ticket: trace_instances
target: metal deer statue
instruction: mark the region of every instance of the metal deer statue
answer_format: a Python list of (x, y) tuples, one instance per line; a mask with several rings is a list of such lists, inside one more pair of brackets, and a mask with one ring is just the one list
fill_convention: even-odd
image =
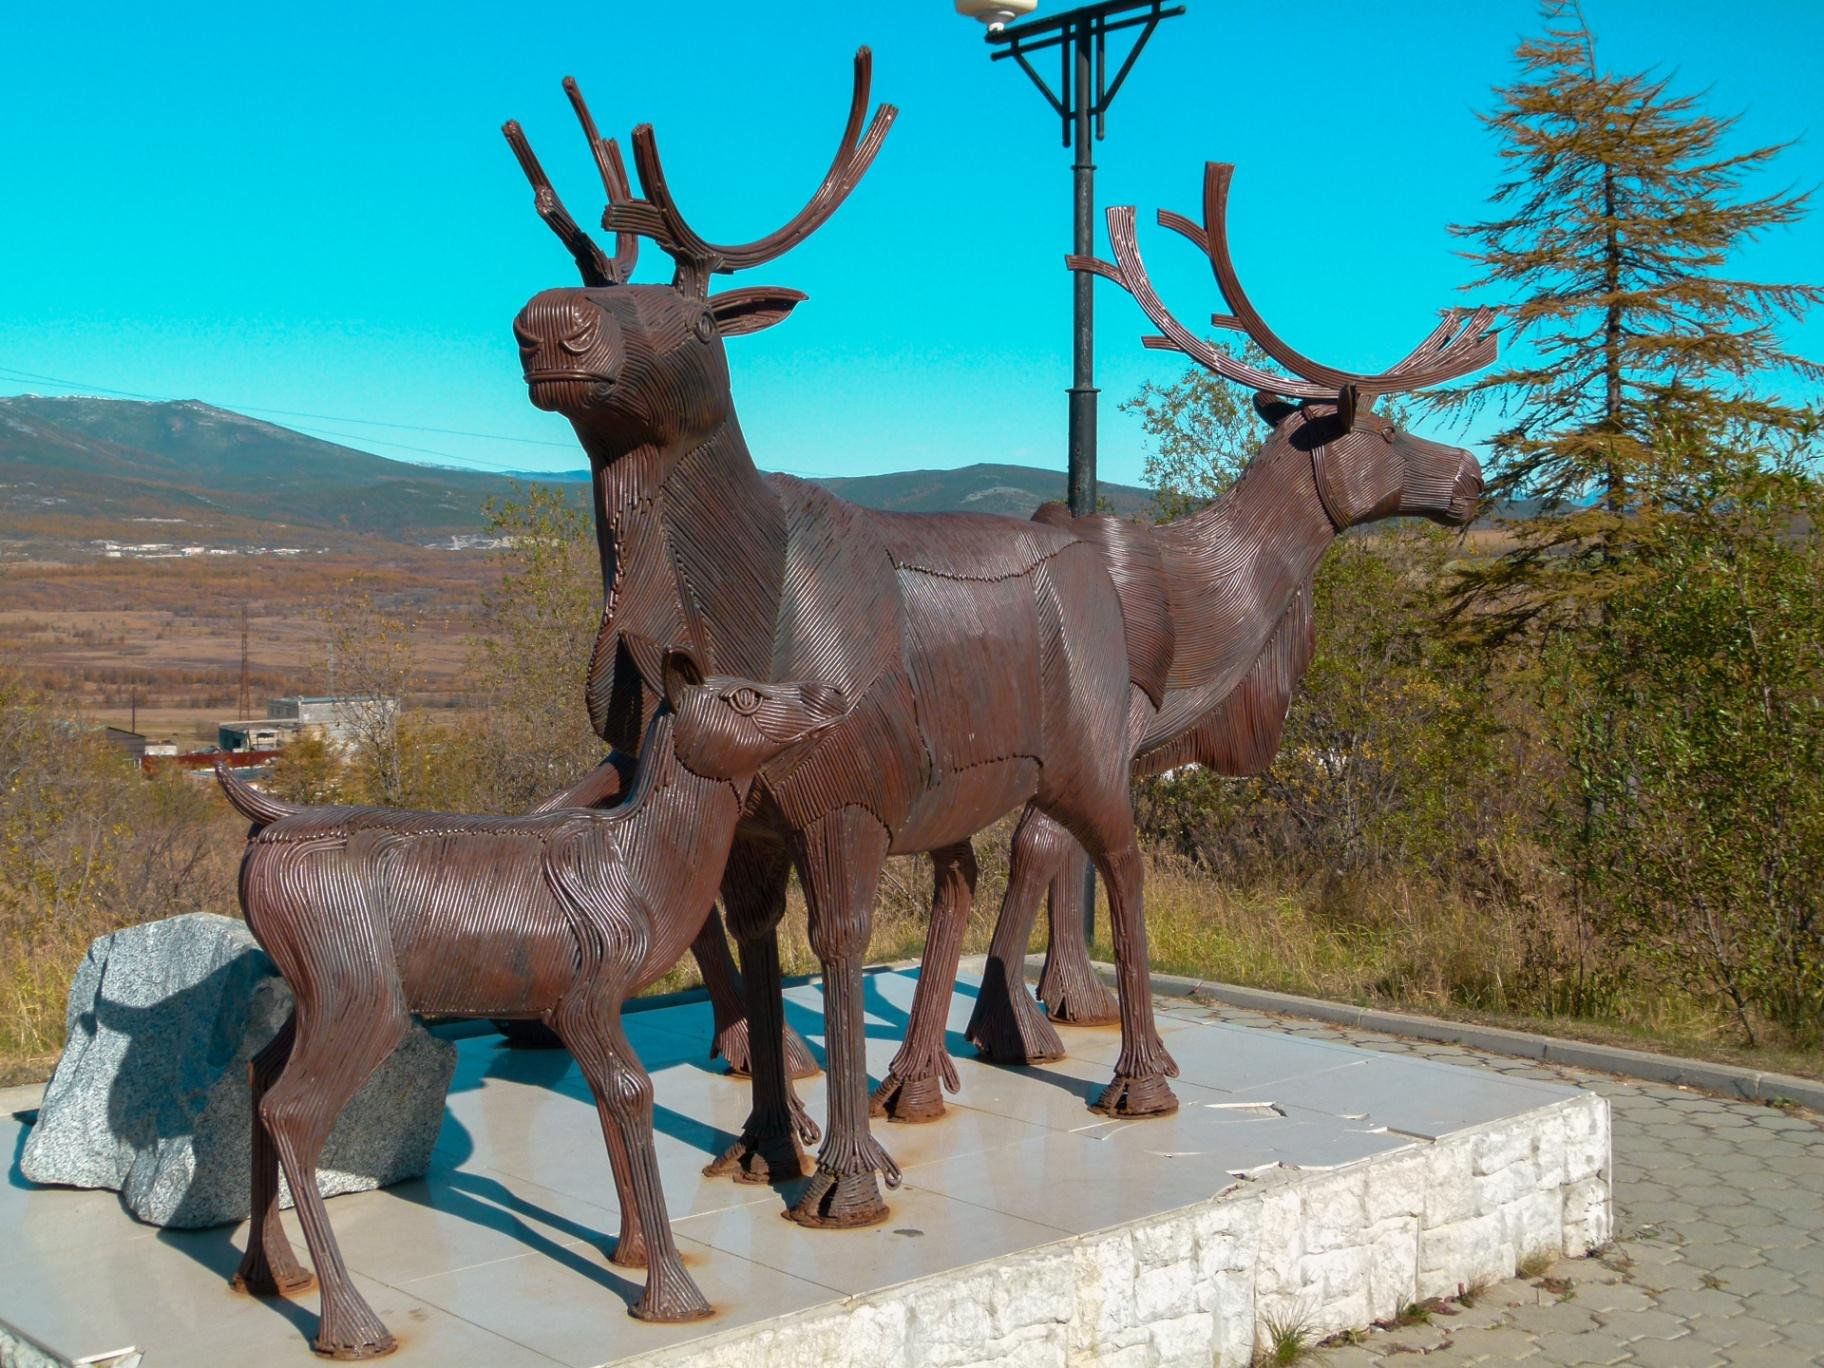
[[(1400, 515), (1460, 526), (1473, 517), (1483, 487), (1479, 466), (1468, 451), (1411, 437), (1373, 409), (1374, 397), (1435, 385), (1493, 361), (1492, 311), (1451, 312), (1408, 357), (1381, 374), (1356, 374), (1320, 364), (1296, 352), (1269, 329), (1242, 289), (1227, 246), (1226, 207), (1233, 167), (1212, 163), (1205, 165), (1202, 226), (1166, 211), (1158, 219), (1204, 252), (1229, 311), (1212, 322), (1249, 336), (1290, 378), (1246, 364), (1185, 328), (1158, 299), (1138, 250), (1133, 207), (1112, 207), (1106, 214), (1115, 263), (1072, 257), (1070, 266), (1094, 271), (1128, 290), (1158, 330), (1144, 345), (1183, 353), (1212, 372), (1255, 389), (1255, 408), (1273, 432), (1240, 480), (1209, 509), (1157, 528), (1102, 516), (1072, 518), (1061, 505), (1048, 505), (1035, 516), (1103, 546), (1129, 615), (1129, 633), (1145, 625), (1144, 654), (1165, 661), (1163, 697), (1136, 741), (1134, 772), (1146, 774), (1198, 762), (1230, 775), (1260, 772), (1276, 752), (1289, 700), (1311, 656), (1310, 583), (1323, 552), (1344, 529)], [(1063, 1046), (1024, 988), (1023, 962), (1039, 899), (1049, 884), (1053, 901), (1052, 941), (1040, 994), (1060, 1019), (1094, 1019), (1104, 1011), (1105, 992), (1090, 969), (1082, 927), (1082, 867), (1069, 834), (1038, 810), (1028, 810), (1014, 836), (1010, 882), (967, 1036), (989, 1057), (1012, 1063), (1061, 1057)], [(944, 960), (934, 931), (908, 1027), (908, 1046), (880, 1091), (936, 1097), (927, 1041), (940, 1040), (955, 960)], [(1117, 931), (1117, 959), (1131, 950)]]
[(395, 1342), (347, 1274), (317, 1188), (316, 1161), (339, 1113), (408, 1030), (411, 1012), (542, 1019), (575, 1056), (596, 1099), (623, 1219), (612, 1261), (649, 1270), (634, 1316), (685, 1321), (711, 1312), (680, 1259), (666, 1216), (654, 1148), (651, 1082), (621, 1029), (621, 1004), (676, 963), (701, 926), (754, 774), (764, 763), (841, 719), (847, 706), (840, 692), (820, 683), (774, 685), (703, 675), (692, 658), (673, 650), (660, 657), (665, 704), (652, 712), (630, 796), (612, 811), (562, 810), (521, 817), (470, 816), (361, 807), (295, 807), (259, 794), (217, 764), (217, 776), (233, 805), (254, 823), (239, 881), (246, 921), (294, 991), (296, 1013), (253, 1061), (252, 1227), (235, 1284), (263, 1296), (308, 1286), (278, 1217), (278, 1177), (281, 1165), (296, 1201), (322, 1296), (316, 1350), (336, 1358), (365, 1358), (390, 1351)]
[[(1121, 1053), (1103, 1106), (1132, 1115), (1169, 1109), (1171, 1063), (1152, 1024), (1138, 854), (1128, 797), (1129, 759), (1151, 719), (1162, 680), (1134, 681), (1123, 642), (1123, 605), (1096, 541), (1044, 523), (971, 515), (890, 515), (857, 508), (813, 485), (756, 470), (734, 412), (723, 339), (778, 323), (804, 296), (787, 288), (753, 287), (709, 293), (711, 276), (762, 266), (804, 239), (844, 202), (878, 152), (896, 111), (884, 105), (867, 125), (871, 56), (857, 53), (850, 113), (831, 168), (804, 208), (780, 229), (747, 245), (715, 244), (696, 233), (677, 208), (649, 125), (634, 130), (634, 160), (644, 199), (628, 201), (613, 171), (619, 159), (572, 96), (602, 173), (618, 250), (610, 259), (564, 210), (516, 124), (507, 129), (543, 217), (571, 251), (584, 285), (537, 294), (514, 322), (532, 402), (568, 417), (590, 458), (607, 600), (586, 690), (595, 728), (617, 750), (634, 750), (659, 695), (659, 657), (641, 641), (689, 647), (716, 674), (823, 681), (852, 702), (846, 718), (760, 773), (721, 885), (745, 980), (755, 1103), (738, 1142), (710, 1169), (757, 1180), (803, 1172), (798, 1138), (816, 1138), (785, 1076), (776, 928), (784, 910), (788, 868), (797, 868), (825, 981), (829, 1123), (812, 1178), (790, 1214), (806, 1226), (865, 1224), (886, 1217), (876, 1175), (895, 1186), (899, 1171), (869, 1130), (861, 971), (879, 873), (888, 853), (930, 852), (938, 868), (933, 923), (947, 932), (966, 916), (976, 874), (968, 838), (1006, 812), (1027, 802), (1082, 844), (1110, 887), (1112, 922), (1125, 944)], [(638, 238), (653, 240), (675, 265), (670, 285), (628, 284)]]

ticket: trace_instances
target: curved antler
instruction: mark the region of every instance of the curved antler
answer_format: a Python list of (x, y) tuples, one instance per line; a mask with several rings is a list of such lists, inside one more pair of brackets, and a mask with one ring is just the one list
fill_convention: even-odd
[(743, 246), (712, 243), (694, 231), (681, 214), (667, 184), (651, 124), (641, 124), (633, 133), (634, 161), (645, 199), (610, 205), (603, 224), (620, 231), (650, 237), (678, 262), (680, 279), (691, 277), (704, 289), (710, 272), (730, 273), (775, 259), (810, 235), (829, 218), (855, 188), (875, 158), (899, 110), (887, 103), (878, 107), (864, 137), (861, 132), (871, 86), (872, 54), (865, 45), (855, 53), (852, 102), (842, 138), (823, 182), (802, 209), (778, 230)]
[[(623, 158), (616, 140), (602, 138), (574, 77), (565, 76), (563, 86), (591, 148), (608, 202), (603, 215), (603, 227), (607, 228), (608, 210), (617, 204), (630, 203), (633, 197)], [(615, 279), (623, 283), (629, 279), (637, 262), (639, 243), (638, 236), (629, 231), (616, 234), (615, 254), (611, 262)]]
[(1496, 343), (1487, 331), (1495, 316), (1494, 310), (1449, 311), (1429, 336), (1400, 362), (1379, 374), (1357, 374), (1322, 365), (1293, 350), (1272, 332), (1242, 289), (1230, 258), (1226, 230), (1226, 197), (1234, 168), (1230, 164), (1206, 163), (1204, 190), (1205, 226), (1200, 228), (1181, 215), (1161, 210), (1157, 221), (1191, 240), (1206, 255), (1230, 313), (1211, 316), (1213, 326), (1246, 334), (1267, 354), (1299, 379), (1289, 380), (1254, 367), (1191, 333), (1170, 314), (1154, 291), (1138, 250), (1133, 207), (1110, 207), (1106, 216), (1117, 265), (1081, 257), (1066, 258), (1072, 269), (1090, 270), (1116, 282), (1131, 293), (1162, 335), (1142, 339), (1148, 348), (1180, 351), (1210, 370), (1240, 383), (1293, 398), (1330, 398), (1351, 387), (1369, 395), (1402, 392), (1432, 385), (1486, 365), (1494, 359)]

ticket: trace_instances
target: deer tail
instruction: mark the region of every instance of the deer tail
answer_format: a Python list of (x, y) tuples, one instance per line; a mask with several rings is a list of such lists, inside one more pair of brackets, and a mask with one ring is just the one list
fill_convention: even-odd
[(218, 759), (214, 766), (216, 777), (224, 793), (233, 807), (257, 827), (263, 827), (300, 811), (300, 807), (280, 801), (260, 792), (233, 773)]

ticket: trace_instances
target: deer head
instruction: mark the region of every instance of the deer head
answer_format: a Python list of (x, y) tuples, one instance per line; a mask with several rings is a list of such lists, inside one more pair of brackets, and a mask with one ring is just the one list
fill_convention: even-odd
[(1428, 337), (1399, 363), (1378, 375), (1348, 373), (1308, 359), (1275, 336), (1246, 296), (1231, 260), (1226, 230), (1226, 207), (1233, 166), (1206, 163), (1202, 227), (1175, 213), (1160, 211), (1158, 221), (1192, 241), (1207, 257), (1229, 313), (1211, 316), (1215, 327), (1243, 333), (1295, 378), (1277, 375), (1246, 363), (1189, 331), (1167, 310), (1151, 284), (1137, 246), (1134, 207), (1110, 207), (1107, 220), (1115, 264), (1076, 255), (1066, 259), (1071, 269), (1092, 271), (1126, 288), (1160, 332), (1142, 339), (1148, 348), (1178, 351), (1215, 373), (1255, 389), (1255, 409), (1274, 429), (1274, 440), (1309, 453), (1319, 501), (1337, 529), (1396, 515), (1422, 517), (1448, 525), (1464, 525), (1475, 515), (1483, 485), (1479, 464), (1468, 451), (1414, 437), (1372, 409), (1377, 396), (1427, 387), (1485, 366), (1494, 360), (1493, 310), (1450, 311)]
[[(616, 234), (612, 258), (567, 213), (516, 121), (503, 130), (535, 192), (536, 210), (571, 252), (584, 287), (546, 290), (528, 302), (513, 324), (532, 403), (568, 416), (594, 457), (608, 460), (637, 447), (693, 445), (713, 432), (730, 414), (729, 380), (722, 339), (779, 323), (805, 295), (773, 286), (709, 293), (709, 277), (759, 266), (781, 255), (815, 231), (851, 193), (877, 154), (898, 110), (882, 104), (862, 134), (871, 81), (871, 54), (865, 46), (856, 53), (850, 113), (835, 158), (817, 191), (795, 216), (777, 231), (746, 245), (720, 245), (704, 239), (686, 223), (669, 191), (651, 126), (642, 124), (632, 133), (635, 165), (644, 199), (634, 199), (617, 144), (600, 136), (574, 80), (563, 83), (595, 158), (608, 202), (602, 225)], [(675, 263), (670, 286), (629, 284), (641, 236), (653, 240)]]

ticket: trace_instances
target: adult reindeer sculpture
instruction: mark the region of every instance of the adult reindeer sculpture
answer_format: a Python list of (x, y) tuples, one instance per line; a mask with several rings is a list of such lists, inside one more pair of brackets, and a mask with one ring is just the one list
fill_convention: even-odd
[[(712, 1169), (757, 1179), (803, 1172), (797, 1137), (814, 1138), (784, 1071), (776, 926), (784, 910), (787, 867), (795, 864), (806, 894), (812, 945), (824, 967), (830, 1120), (813, 1179), (790, 1214), (804, 1225), (856, 1225), (885, 1217), (876, 1174), (896, 1185), (898, 1170), (869, 1132), (860, 970), (880, 867), (889, 852), (930, 852), (938, 868), (935, 923), (949, 929), (965, 917), (976, 871), (967, 840), (1003, 813), (1028, 801), (1080, 841), (1109, 883), (1113, 922), (1131, 947), (1122, 994), (1123, 1049), (1104, 1105), (1136, 1115), (1175, 1106), (1164, 1080), (1173, 1069), (1151, 1021), (1137, 851), (1127, 793), (1132, 746), (1152, 715), (1157, 682), (1130, 680), (1121, 601), (1097, 545), (1060, 527), (983, 515), (888, 515), (858, 508), (800, 480), (757, 472), (735, 417), (722, 338), (778, 323), (803, 295), (766, 286), (708, 294), (709, 276), (770, 262), (817, 228), (849, 194), (879, 150), (895, 111), (883, 105), (863, 134), (872, 61), (858, 52), (850, 114), (831, 169), (805, 207), (780, 230), (744, 247), (712, 244), (687, 225), (669, 190), (650, 126), (634, 130), (634, 158), (645, 199), (628, 200), (613, 145), (597, 136), (578, 95), (571, 94), (602, 173), (618, 250), (609, 259), (564, 210), (516, 124), (506, 128), (546, 219), (575, 257), (586, 288), (543, 291), (515, 321), (532, 402), (569, 418), (590, 458), (608, 602), (587, 682), (591, 720), (611, 746), (632, 751), (658, 695), (659, 661), (645, 642), (689, 647), (712, 673), (821, 681), (854, 702), (850, 713), (782, 765), (763, 770), (722, 881), (723, 900), (746, 975), (755, 1106), (739, 1140)], [(627, 284), (640, 236), (656, 242), (676, 265), (670, 286)]]
[[(1473, 516), (1483, 487), (1479, 467), (1469, 452), (1412, 437), (1372, 410), (1374, 397), (1437, 384), (1493, 361), (1492, 311), (1451, 312), (1411, 355), (1380, 375), (1348, 373), (1307, 359), (1273, 334), (1243, 291), (1229, 253), (1225, 217), (1233, 167), (1212, 162), (1204, 168), (1202, 227), (1168, 211), (1158, 217), (1205, 253), (1229, 311), (1212, 322), (1247, 335), (1294, 378), (1263, 372), (1193, 334), (1168, 311), (1151, 285), (1137, 246), (1134, 208), (1112, 207), (1106, 214), (1115, 262), (1069, 257), (1072, 268), (1092, 270), (1128, 290), (1158, 330), (1144, 345), (1182, 353), (1213, 372), (1256, 389), (1255, 407), (1273, 431), (1241, 479), (1209, 509), (1158, 528), (1100, 516), (1073, 519), (1061, 505), (1048, 505), (1035, 516), (1103, 546), (1130, 617), (1159, 624), (1145, 651), (1166, 661), (1164, 697), (1138, 739), (1133, 770), (1140, 775), (1198, 762), (1230, 775), (1264, 770), (1278, 746), (1288, 704), (1313, 650), (1310, 581), (1323, 552), (1345, 528), (1401, 515), (1461, 526)], [(1015, 832), (1008, 890), (967, 1034), (987, 1056), (1009, 1063), (1061, 1057), (1063, 1046), (1024, 988), (1024, 955), (1041, 894), (1052, 887), (1052, 940), (1040, 994), (1060, 1019), (1096, 1019), (1107, 995), (1089, 968), (1081, 914), (1082, 865), (1068, 833), (1033, 808)], [(948, 943), (932, 934), (903, 1050), (877, 1095), (879, 1103), (907, 1105), (916, 1120), (942, 1114), (937, 1072), (955, 958), (941, 959)], [(1131, 953), (1117, 930), (1117, 959)]]

